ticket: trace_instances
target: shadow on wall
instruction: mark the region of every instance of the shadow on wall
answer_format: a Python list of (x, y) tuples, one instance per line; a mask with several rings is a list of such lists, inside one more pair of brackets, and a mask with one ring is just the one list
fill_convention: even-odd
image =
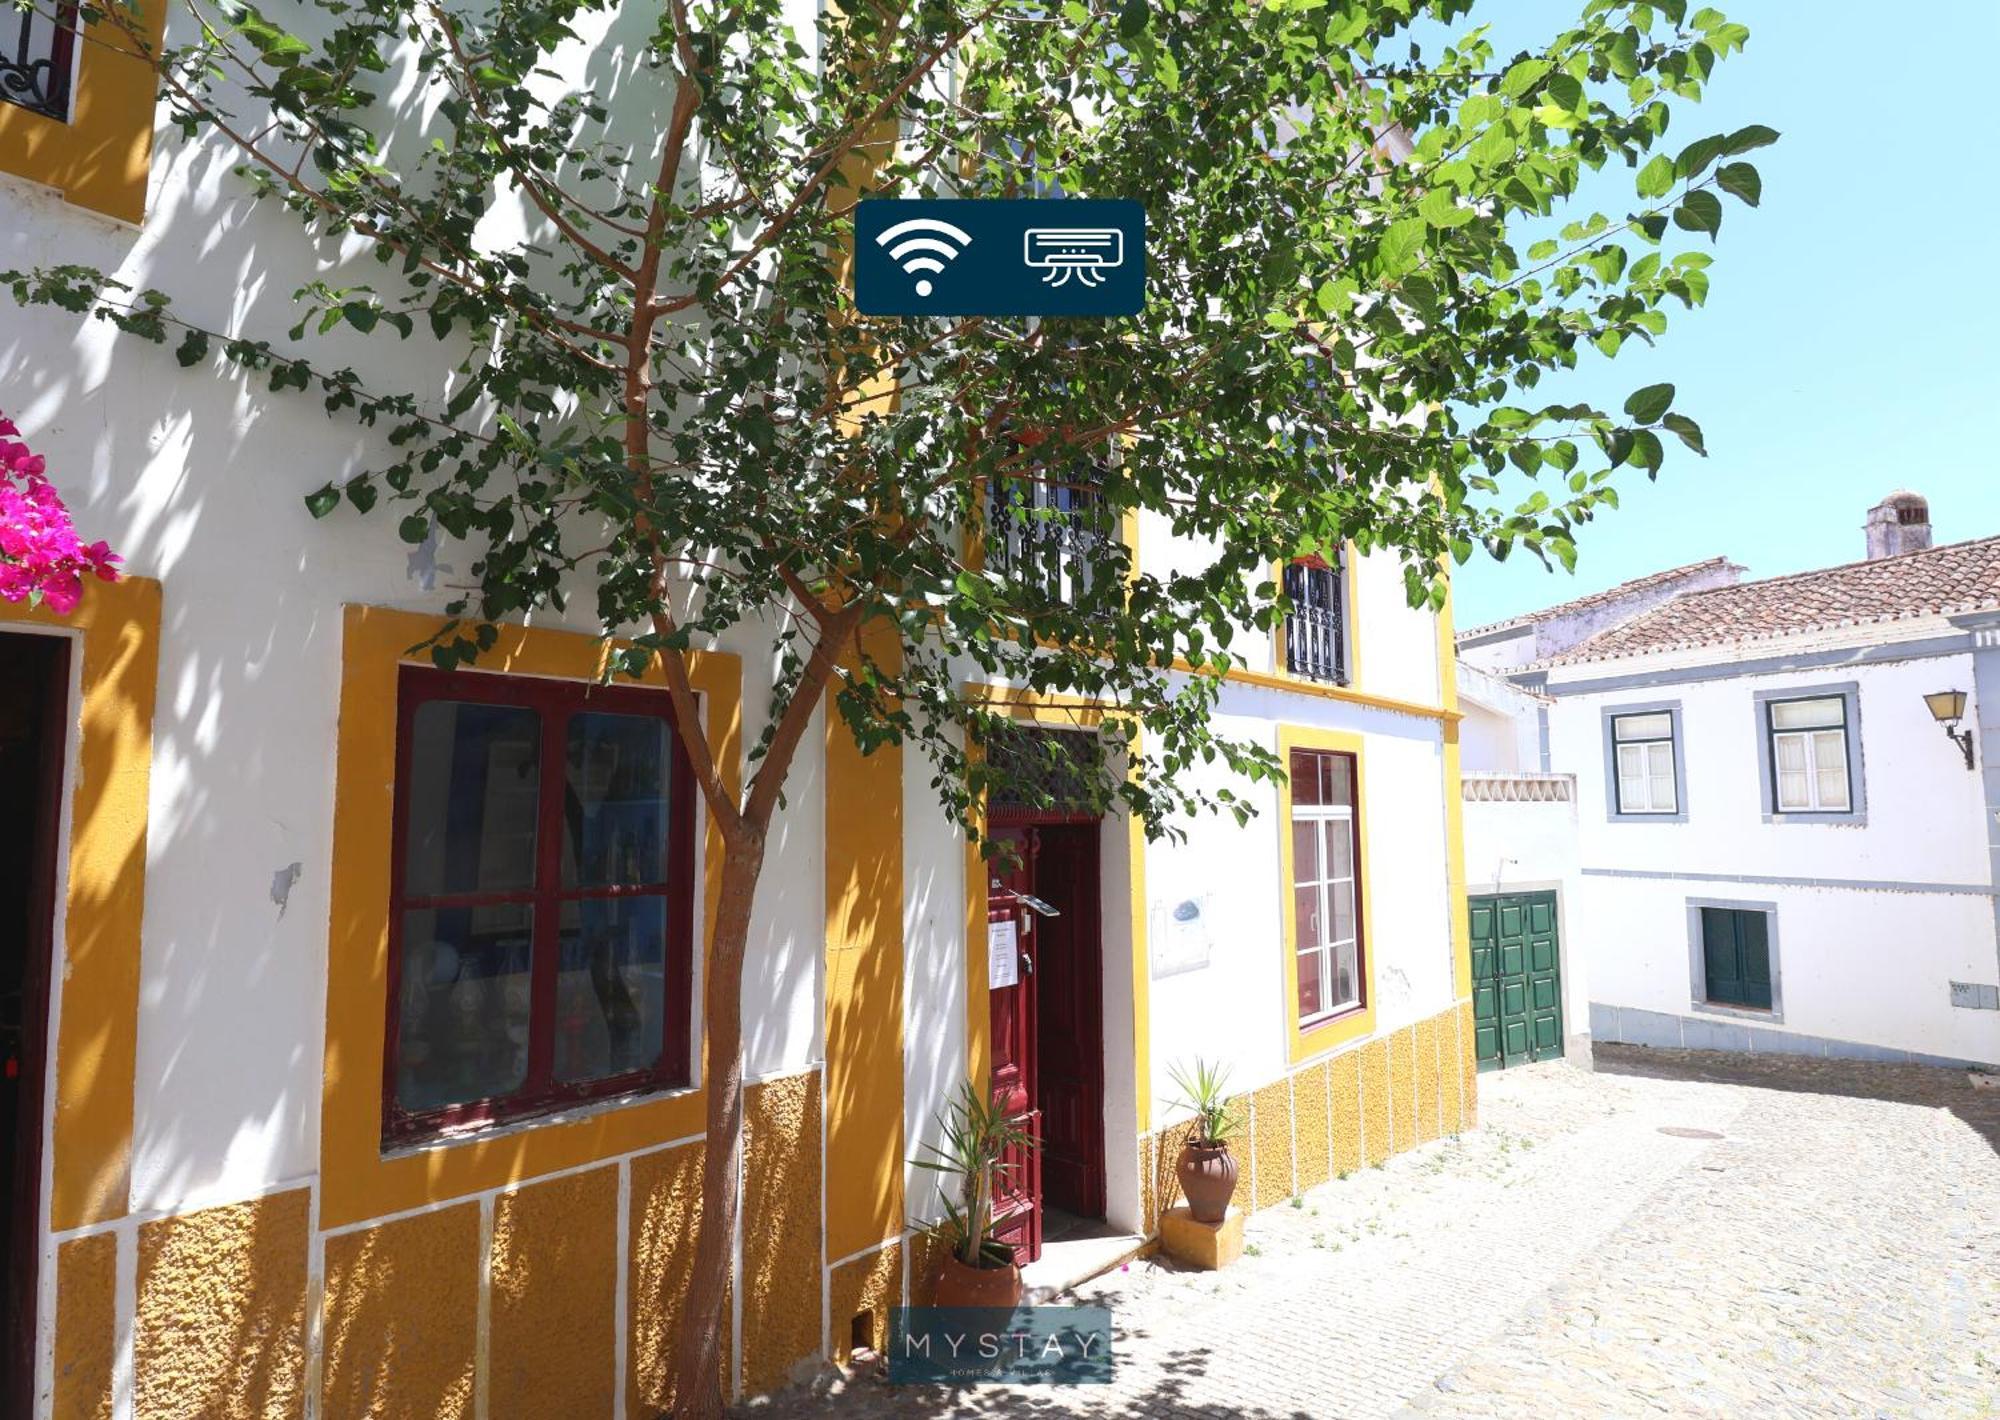
[(1594, 1050), (1595, 1071), (1646, 1078), (1705, 1081), (1788, 1092), (1840, 1096), (1947, 1110), (2000, 1153), (2000, 1087), (1973, 1086), (1967, 1070), (1929, 1066), (1801, 1056), (1661, 1049), (1598, 1042)]

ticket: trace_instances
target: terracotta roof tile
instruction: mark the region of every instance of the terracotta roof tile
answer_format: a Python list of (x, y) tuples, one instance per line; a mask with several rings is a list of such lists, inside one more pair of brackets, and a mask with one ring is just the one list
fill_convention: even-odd
[(1632, 656), (1653, 652), (1765, 639), (1796, 633), (2000, 607), (2000, 536), (1681, 595), (1544, 661), (1552, 665)]
[(1630, 580), (1604, 590), (1531, 612), (1461, 631), (1456, 638), (1461, 641), (1516, 627), (1526, 627), (1615, 601), (1630, 595), (1727, 565), (1729, 559), (1720, 556)]

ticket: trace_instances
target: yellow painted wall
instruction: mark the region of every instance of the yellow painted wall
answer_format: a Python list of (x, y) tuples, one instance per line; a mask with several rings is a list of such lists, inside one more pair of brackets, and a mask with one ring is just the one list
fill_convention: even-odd
[[(703, 1215), (700, 1200), (704, 1146), (698, 1143), (642, 1155), (631, 1162), (628, 1276), (628, 1415), (641, 1416), (670, 1410), (674, 1399), (671, 1383), (673, 1347), (679, 1331)], [(721, 1350), (725, 1367), (731, 1354), (730, 1301), (723, 1298), (725, 1325)]]
[[(92, 24), (82, 48), (69, 121), (65, 123), (10, 104), (0, 105), (0, 170), (56, 189), (72, 202), (134, 225), (143, 219), (152, 147), (155, 103), (155, 75), (144, 51), (108, 22)], [(134, 26), (150, 49), (161, 42), (168, 0), (130, 0)]]
[(617, 1275), (620, 1265), (617, 1228), (618, 1168), (611, 1165), (503, 1192), (494, 1201), (489, 1273), (488, 1420), (540, 1420), (563, 1415), (611, 1415), (618, 1381), (614, 1348)]
[[(825, 899), (826, 1221), (825, 1258), (836, 1261), (900, 1233), (904, 1222), (903, 1011), (903, 751), (887, 744), (864, 756), (828, 695), (826, 704), (824, 808), (825, 842)], [(898, 629), (879, 623), (867, 633), (867, 650), (879, 663), (893, 670), (901, 665)]]
[(58, 1233), (122, 1217), (128, 1210), (141, 940), (152, 745), (162, 600), (159, 582), (128, 576), (115, 583), (87, 582), (81, 602), (67, 618), (15, 603), (0, 603), (0, 631), (13, 626), (64, 627), (80, 634), (80, 714), (76, 777), (69, 789), (71, 820), (63, 926), (60, 1003), (54, 1045), (56, 1091), (49, 1226)]
[(755, 1084), (747, 1090), (742, 1219), (742, 1386), (750, 1394), (782, 1387), (798, 1362), (818, 1356), (822, 1350), (820, 1109), (819, 1080), (813, 1073)]
[(474, 1410), (479, 1278), (480, 1207), (467, 1203), (337, 1235), (325, 1241), (321, 1415), (327, 1420), (470, 1420)]
[(134, 1405), (136, 1420), (277, 1420), (304, 1415), (306, 1392), (306, 1300), (310, 1194), (300, 1189), (146, 1223), (139, 1230), (134, 1356)]
[(109, 1420), (112, 1415), (116, 1292), (116, 1237), (108, 1232), (65, 1241), (58, 1250), (53, 1383), (54, 1414), (69, 1420)]

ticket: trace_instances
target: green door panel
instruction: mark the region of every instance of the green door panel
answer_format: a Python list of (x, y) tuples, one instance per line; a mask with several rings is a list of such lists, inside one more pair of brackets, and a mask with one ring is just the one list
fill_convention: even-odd
[(1557, 898), (1553, 892), (1474, 898), (1468, 903), (1473, 981), (1475, 1052), (1479, 1069), (1496, 1069), (1528, 1061), (1560, 1057), (1563, 1051)]

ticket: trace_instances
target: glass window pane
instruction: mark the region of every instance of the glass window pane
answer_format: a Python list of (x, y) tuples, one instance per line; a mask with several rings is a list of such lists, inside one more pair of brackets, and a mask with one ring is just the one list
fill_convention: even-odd
[(402, 918), (396, 1096), (404, 1110), (420, 1111), (506, 1095), (521, 1086), (527, 1072), (533, 913), (529, 904), (496, 904), (407, 911)]
[(1613, 718), (1613, 739), (1622, 740), (1670, 739), (1672, 732), (1672, 718), (1670, 713), (1660, 712), (1648, 714), (1617, 716)]
[(1344, 754), (1323, 754), (1325, 795), (1323, 802), (1329, 805), (1352, 807), (1354, 802), (1353, 766), (1350, 757)]
[(1319, 761), (1321, 756), (1311, 751), (1294, 749), (1290, 754), (1288, 772), (1293, 804), (1298, 805), (1318, 805), (1323, 803)]
[(1321, 954), (1319, 950), (1302, 951), (1297, 955), (1299, 1010), (1300, 1018), (1309, 1018), (1324, 1009), (1321, 976)]
[(1331, 919), (1329, 942), (1351, 942), (1355, 935), (1354, 893), (1353, 884), (1349, 882), (1329, 884), (1326, 890)]
[(563, 1081), (593, 1080), (653, 1066), (658, 1062), (663, 1042), (665, 999), (665, 898), (648, 895), (564, 902), (562, 910), (561, 949), (554, 1027), (554, 1074)]
[(1620, 746), (1617, 755), (1619, 782), (1619, 807), (1623, 812), (1643, 812), (1649, 807), (1649, 799), (1644, 750), (1643, 746)]
[(1844, 700), (1838, 697), (1801, 701), (1773, 702), (1770, 707), (1771, 721), (1774, 728), (1780, 730), (1841, 725), (1844, 721)]
[(1808, 774), (1803, 769), (1795, 771), (1781, 770), (1778, 776), (1779, 809), (1784, 810), (1803, 810), (1811, 807)]
[(655, 885), (666, 880), (668, 725), (655, 717), (591, 712), (572, 715), (567, 728), (562, 879), (564, 886)]
[(1331, 865), (1329, 877), (1350, 879), (1355, 875), (1353, 833), (1353, 825), (1350, 819), (1340, 818), (1327, 821), (1324, 826)]
[(1845, 737), (1843, 733), (1823, 731), (1811, 736), (1814, 767), (1820, 770), (1840, 769), (1844, 771), (1846, 760)]
[(1795, 734), (1775, 736), (1775, 749), (1777, 757), (1777, 766), (1781, 773), (1802, 772), (1806, 766), (1806, 741), (1804, 736)]
[(1332, 980), (1328, 1006), (1336, 1008), (1354, 1005), (1359, 1001), (1359, 967), (1357, 946), (1350, 942), (1335, 948), (1332, 953)]
[(1648, 770), (1650, 785), (1650, 809), (1661, 812), (1674, 812), (1677, 808), (1677, 794), (1674, 773), (1673, 749), (1670, 743), (1648, 745)]
[(416, 708), (411, 727), (404, 893), (411, 896), (530, 890), (535, 879), (540, 727), (538, 714), (525, 708), (450, 701), (427, 701)]
[(1292, 825), (1293, 865), (1293, 881), (1297, 884), (1316, 882), (1320, 878), (1319, 839), (1319, 822), (1309, 819), (1295, 819)]
[(1321, 919), (1319, 889), (1315, 886), (1303, 886), (1294, 889), (1296, 946), (1301, 950), (1319, 945), (1325, 941), (1324, 925)]
[(1817, 771), (1816, 777), (1820, 808), (1833, 811), (1846, 811), (1849, 807), (1848, 784), (1844, 767), (1836, 769)]

